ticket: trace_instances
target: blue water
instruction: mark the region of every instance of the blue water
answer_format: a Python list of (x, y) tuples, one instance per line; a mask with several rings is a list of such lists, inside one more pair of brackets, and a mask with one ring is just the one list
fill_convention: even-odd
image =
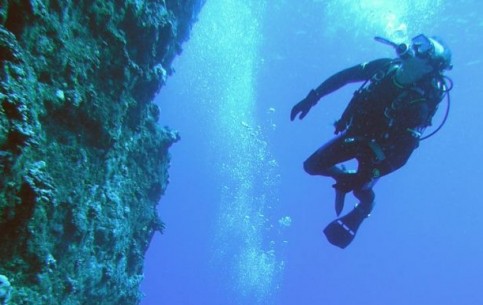
[[(483, 244), (481, 184), (482, 168), (483, 66), (483, 2), (476, 0), (444, 1), (440, 0), (398, 1), (354, 0), (322, 1), (208, 0), (181, 55), (174, 63), (176, 71), (156, 99), (161, 109), (160, 123), (179, 131), (182, 140), (171, 148), (170, 184), (159, 205), (159, 213), (166, 226), (165, 233), (156, 235), (146, 256), (143, 305), (247, 305), (255, 304), (402, 305), (413, 304), (466, 305), (483, 304), (480, 288), (483, 281)], [(380, 180), (376, 187), (376, 206), (370, 218), (365, 221), (352, 244), (345, 251), (329, 244), (321, 231), (334, 217), (332, 179), (308, 176), (302, 169), (302, 162), (316, 149), (333, 136), (332, 123), (338, 118), (358, 85), (350, 85), (322, 99), (303, 121), (290, 122), (289, 115), (292, 106), (330, 75), (352, 65), (382, 57), (394, 56), (391, 49), (372, 40), (377, 35), (401, 41), (421, 33), (442, 36), (452, 49), (454, 69), (448, 73), (455, 85), (451, 93), (451, 110), (449, 119), (441, 131), (421, 144), (404, 168)], [(436, 126), (442, 120), (445, 106), (444, 102), (434, 121)], [(350, 195), (346, 200), (349, 207), (356, 202)]]

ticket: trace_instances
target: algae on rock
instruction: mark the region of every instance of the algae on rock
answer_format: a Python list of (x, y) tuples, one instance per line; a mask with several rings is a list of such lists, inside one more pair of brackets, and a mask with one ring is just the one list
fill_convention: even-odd
[(9, 279), (11, 304), (138, 304), (140, 299), (139, 286), (142, 279), (143, 258), (154, 232), (163, 228), (156, 212), (156, 205), (167, 186), (169, 160), (168, 147), (178, 139), (177, 133), (157, 126), (159, 110), (151, 101), (171, 72), (170, 63), (179, 53), (204, 0), (123, 0), (117, 1), (95, 0), (72, 1), (64, 0), (0, 0), (0, 172), (0, 274)]

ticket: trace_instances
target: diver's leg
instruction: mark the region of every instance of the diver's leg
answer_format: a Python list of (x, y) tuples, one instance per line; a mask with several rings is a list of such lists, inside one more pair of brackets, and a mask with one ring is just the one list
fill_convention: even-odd
[(352, 211), (345, 216), (339, 219), (342, 223), (353, 233), (354, 236), (363, 220), (369, 216), (374, 206), (375, 192), (370, 188), (362, 188), (353, 191), (354, 196), (359, 200), (359, 202)]
[(358, 198), (361, 197), (363, 203), (370, 201), (371, 191), (373, 196), (372, 187), (378, 179), (374, 176), (372, 164), (372, 156), (363, 150), (361, 150), (356, 157), (358, 163), (358, 167), (356, 173), (345, 173), (335, 176), (336, 182), (333, 186), (336, 191), (335, 211), (337, 216), (339, 216), (344, 208), (345, 196), (349, 191), (354, 191), (354, 195)]
[(357, 151), (354, 146), (347, 143), (345, 134), (341, 134), (330, 141), (321, 147), (308, 158), (304, 163), (304, 170), (311, 175), (321, 175), (336, 178), (347, 173), (335, 165), (353, 159), (356, 155)]
[(371, 187), (367, 188), (363, 188), (354, 190), (353, 193), (355, 197), (359, 200), (359, 202), (356, 206), (355, 209), (357, 209), (364, 218), (368, 216), (371, 212), (374, 206), (375, 194), (371, 185)]
[[(320, 175), (334, 178), (336, 182), (333, 187), (338, 191), (345, 193), (352, 191), (354, 189), (362, 187), (366, 182), (371, 180), (372, 176), (373, 153), (364, 141), (357, 140), (353, 137), (343, 134), (335, 138), (320, 148), (307, 159), (304, 163), (304, 168), (306, 172), (312, 175)], [(356, 172), (350, 172), (336, 165), (352, 159), (357, 159), (359, 165)], [(336, 194), (341, 199), (343, 194)]]
[(343, 133), (320, 148), (307, 159), (304, 163), (304, 168), (306, 172), (312, 175), (320, 175), (334, 178), (336, 182), (333, 186), (336, 192), (335, 201), (335, 210), (337, 215), (339, 216), (343, 209), (346, 194), (354, 189), (357, 179), (357, 173), (349, 172), (342, 168), (337, 167), (336, 165), (345, 161), (355, 158), (358, 154), (358, 142), (352, 140)]

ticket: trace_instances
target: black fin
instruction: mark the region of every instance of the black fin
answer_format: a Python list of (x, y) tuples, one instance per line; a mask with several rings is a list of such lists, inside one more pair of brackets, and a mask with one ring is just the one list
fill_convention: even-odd
[(339, 217), (344, 207), (344, 204), (346, 192), (340, 191), (336, 189), (335, 209), (337, 217), (338, 215)]
[(347, 247), (351, 243), (355, 236), (359, 227), (363, 221), (366, 217), (357, 207), (350, 212), (346, 215), (333, 221), (324, 229), (324, 233), (330, 243), (343, 249)]

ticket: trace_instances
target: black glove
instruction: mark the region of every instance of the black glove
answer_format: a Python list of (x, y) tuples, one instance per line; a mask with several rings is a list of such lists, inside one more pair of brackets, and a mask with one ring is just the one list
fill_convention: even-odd
[(311, 90), (307, 96), (307, 97), (298, 103), (292, 108), (290, 118), (292, 122), (300, 113), (299, 119), (303, 119), (308, 113), (311, 108), (311, 107), (315, 105), (319, 99), (319, 98), (315, 90)]

